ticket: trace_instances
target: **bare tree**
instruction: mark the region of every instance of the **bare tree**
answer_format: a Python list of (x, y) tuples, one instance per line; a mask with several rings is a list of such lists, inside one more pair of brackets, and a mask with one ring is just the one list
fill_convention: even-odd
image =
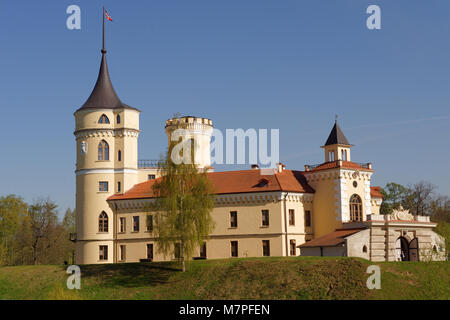
[(45, 200), (39, 199), (34, 202), (30, 207), (29, 213), (32, 233), (32, 242), (31, 246), (32, 248), (33, 264), (37, 264), (39, 256), (39, 247), (45, 242), (46, 249), (50, 248), (53, 244), (53, 242), (49, 241), (51, 237), (50, 236), (53, 232), (58, 223), (57, 213), (56, 209), (57, 205), (50, 201), (49, 199)]
[(410, 210), (411, 213), (417, 215), (429, 215), (433, 198), (434, 193), (437, 187), (429, 182), (421, 181), (409, 187), (409, 193), (405, 199), (404, 207)]

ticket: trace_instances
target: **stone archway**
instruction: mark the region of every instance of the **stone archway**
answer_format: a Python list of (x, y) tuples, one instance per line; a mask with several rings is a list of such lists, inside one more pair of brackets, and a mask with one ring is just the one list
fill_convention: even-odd
[(400, 236), (396, 241), (396, 254), (395, 252), (396, 261), (409, 261), (409, 244), (408, 240), (404, 237)]

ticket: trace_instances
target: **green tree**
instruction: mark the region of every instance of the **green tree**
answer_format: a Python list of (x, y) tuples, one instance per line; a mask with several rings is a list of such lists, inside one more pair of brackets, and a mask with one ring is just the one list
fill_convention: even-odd
[(158, 250), (167, 256), (179, 245), (179, 253), (183, 273), (186, 269), (184, 261), (192, 256), (194, 250), (202, 245), (214, 226), (211, 214), (214, 203), (214, 197), (212, 193), (212, 185), (204, 170), (199, 171), (194, 164), (181, 163), (175, 164), (171, 156), (175, 145), (171, 144), (164, 159), (160, 160), (159, 167), (162, 177), (153, 184), (153, 191), (156, 198), (150, 209), (155, 212), (153, 229), (157, 240)]
[(14, 195), (8, 195), (8, 196), (0, 198), (0, 264), (14, 264), (16, 257), (15, 245), (17, 236), (27, 213), (27, 205), (22, 198)]
[(398, 209), (400, 206), (405, 204), (405, 200), (410, 193), (410, 190), (402, 185), (393, 182), (386, 184), (386, 186), (379, 191), (383, 194), (383, 201), (380, 210), (381, 214), (391, 214), (394, 209)]

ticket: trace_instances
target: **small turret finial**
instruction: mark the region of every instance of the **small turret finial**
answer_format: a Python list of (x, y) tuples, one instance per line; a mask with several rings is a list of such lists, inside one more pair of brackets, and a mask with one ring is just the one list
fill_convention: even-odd
[(338, 114), (335, 114), (335, 123), (337, 123), (338, 118)]

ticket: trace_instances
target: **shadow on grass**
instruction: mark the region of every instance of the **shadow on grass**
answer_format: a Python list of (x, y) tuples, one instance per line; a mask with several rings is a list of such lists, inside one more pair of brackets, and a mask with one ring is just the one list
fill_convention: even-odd
[(180, 270), (175, 263), (124, 263), (122, 264), (82, 265), (81, 267), (81, 272), (82, 278), (88, 281), (92, 279), (100, 285), (104, 287), (115, 287), (119, 286), (124, 287), (144, 287), (168, 283), (169, 278), (173, 275), (180, 272)]

